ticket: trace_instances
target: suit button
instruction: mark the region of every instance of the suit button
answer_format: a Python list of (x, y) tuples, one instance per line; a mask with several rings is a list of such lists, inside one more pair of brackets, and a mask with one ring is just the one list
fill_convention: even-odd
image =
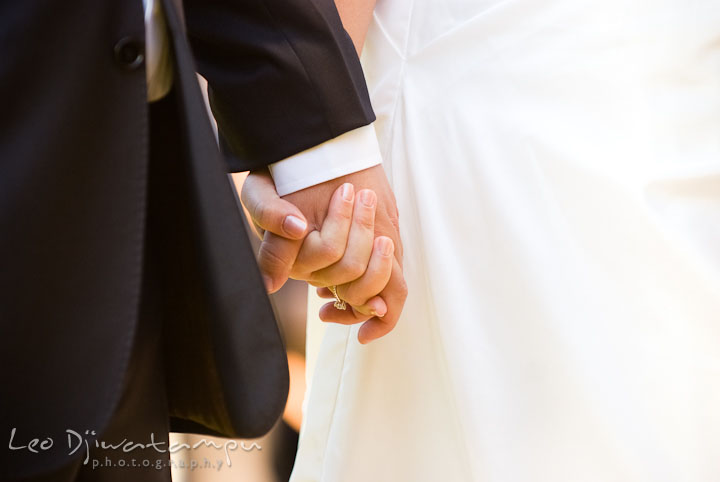
[(125, 37), (118, 41), (114, 47), (115, 59), (120, 65), (129, 70), (134, 70), (140, 67), (144, 61), (144, 46), (142, 42), (130, 37)]

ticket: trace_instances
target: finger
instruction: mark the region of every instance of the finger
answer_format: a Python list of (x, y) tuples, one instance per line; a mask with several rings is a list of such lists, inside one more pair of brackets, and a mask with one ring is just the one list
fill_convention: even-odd
[(289, 239), (302, 239), (307, 230), (307, 221), (301, 210), (291, 203), (282, 199), (278, 195), (273, 181), (269, 173), (251, 173), (243, 184), (241, 195), (242, 204), (248, 211), (259, 232), (264, 230)]
[(334, 307), (334, 303), (331, 302), (326, 304), (321, 307), (319, 314), (321, 321), (325, 322), (329, 322), (346, 325), (351, 325), (366, 321), (372, 317), (372, 315), (365, 315), (351, 308), (344, 310), (339, 310)]
[(350, 283), (338, 286), (337, 291), (341, 299), (354, 306), (359, 307), (365, 304), (369, 299), (378, 294), (384, 289), (391, 276), (393, 268), (393, 259), (394, 245), (391, 239), (385, 236), (380, 236), (374, 240), (372, 255), (366, 271), (360, 278)]
[(311, 273), (331, 265), (341, 259), (345, 251), (349, 234), (352, 218), (354, 199), (354, 187), (350, 183), (345, 183), (336, 190), (331, 198), (327, 214), (320, 230), (311, 232), (305, 239), (296, 260), (294, 271), (302, 275), (304, 279), (309, 278)]
[(353, 306), (352, 308), (356, 311), (365, 315), (381, 317), (385, 316), (388, 310), (387, 305), (382, 297), (378, 296), (374, 296), (374, 297), (367, 301), (364, 305), (360, 306)]
[[(371, 299), (362, 307), (351, 307), (353, 310), (366, 316), (362, 321), (373, 316), (377, 316), (382, 317), (387, 313), (388, 309), (384, 300), (380, 296), (376, 296)], [(325, 321), (335, 322), (336, 321), (335, 317), (344, 318), (343, 312), (348, 310), (335, 310), (335, 312), (331, 312), (327, 311), (325, 317), (327, 318), (322, 320)], [(323, 292), (322, 298), (329, 299), (335, 298), (327, 288), (321, 288), (317, 290), (319, 294), (321, 290), (325, 290), (329, 296), (325, 296), (325, 292)]]
[(268, 293), (273, 293), (280, 289), (287, 280), (290, 274), (291, 268), (296, 258), (302, 244), (302, 240), (290, 240), (266, 231), (258, 253), (258, 264)]
[(318, 287), (316, 291), (319, 297), (325, 299), (330, 299), (334, 298), (334, 296), (328, 287)]
[(393, 271), (390, 280), (385, 288), (380, 294), (387, 304), (389, 310), (384, 317), (374, 317), (365, 322), (360, 328), (358, 332), (358, 341), (363, 344), (366, 344), (388, 334), (396, 325), (398, 321), (407, 297), (407, 287), (399, 263), (395, 260), (393, 264)]
[(361, 277), (366, 270), (373, 250), (375, 208), (377, 204), (377, 197), (374, 191), (366, 189), (359, 192), (357, 197), (360, 202), (355, 202), (347, 246), (341, 260), (328, 267), (312, 273), (310, 280), (314, 285), (338, 285), (350, 282)]

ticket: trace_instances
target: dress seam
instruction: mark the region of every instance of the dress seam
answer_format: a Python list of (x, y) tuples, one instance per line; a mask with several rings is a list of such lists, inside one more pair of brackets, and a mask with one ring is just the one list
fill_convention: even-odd
[[(338, 400), (340, 395), (340, 391), (345, 371), (345, 367), (348, 355), (348, 347), (351, 334), (351, 327), (347, 327), (347, 334), (345, 339), (345, 343), (343, 351), (343, 356), (335, 395), (333, 400), (332, 411), (330, 415), (330, 420), (328, 426), (327, 434), (321, 456), (322, 460), (322, 467), (320, 473), (319, 482), (325, 481), (326, 465), (327, 458), (326, 456), (330, 440), (332, 428), (335, 422), (336, 408), (338, 404)], [(323, 334), (323, 338), (327, 335)]]
[[(392, 113), (388, 123), (390, 131), (389, 141), (383, 152), (383, 159), (389, 159), (395, 139), (395, 134), (399, 130), (395, 125), (402, 94), (402, 87), (405, 76), (408, 53), (410, 34), (412, 30), (412, 23), (414, 16), (416, 1), (413, 0), (409, 16), (403, 51), (401, 55), (402, 63), (398, 77), (395, 102), (393, 106)], [(454, 423), (457, 433), (462, 435), (462, 440), (458, 440), (459, 448), (463, 449), (464, 455), (463, 459), (468, 481), (473, 479), (473, 471), (463, 425), (458, 418), (459, 414), (458, 410), (454, 410)], [(452, 389), (454, 384), (453, 380), (450, 376), (450, 372), (444, 346), (440, 345), (444, 348), (437, 348), (436, 355), (442, 365), (445, 376), (446, 384)], [(437, 312), (432, 295), (432, 290), (425, 281), (424, 290), (427, 295), (427, 299), (431, 306), (433, 315)], [(452, 393), (448, 394), (448, 400), (457, 409), (457, 403), (455, 391), (451, 390)], [(442, 343), (442, 339), (436, 327), (432, 330), (438, 343)], [(420, 248), (419, 253), (423, 260), (423, 265), (427, 266), (425, 252)], [(413, 197), (416, 198), (415, 186), (412, 182)], [(394, 172), (392, 176), (393, 182), (391, 187), (395, 188), (394, 181), (395, 177)]]

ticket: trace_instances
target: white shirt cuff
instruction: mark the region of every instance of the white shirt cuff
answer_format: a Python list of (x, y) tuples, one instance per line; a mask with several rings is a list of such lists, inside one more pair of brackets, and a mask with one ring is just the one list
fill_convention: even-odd
[(283, 160), (270, 164), (269, 169), (274, 181), (278, 194), (282, 196), (349, 174), (373, 167), (382, 163), (379, 146), (373, 125), (371, 124), (350, 131), (328, 141)]

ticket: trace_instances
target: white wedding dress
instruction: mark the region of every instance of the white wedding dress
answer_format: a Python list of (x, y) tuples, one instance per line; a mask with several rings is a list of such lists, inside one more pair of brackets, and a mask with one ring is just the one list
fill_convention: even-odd
[(293, 482), (565, 482), (720, 481), (720, 1), (708, 0), (379, 0), (363, 58), (377, 119), (376, 130), (399, 205), (409, 296), (401, 321), (390, 335), (365, 347), (356, 342), (357, 328), (310, 322), (311, 386)]

